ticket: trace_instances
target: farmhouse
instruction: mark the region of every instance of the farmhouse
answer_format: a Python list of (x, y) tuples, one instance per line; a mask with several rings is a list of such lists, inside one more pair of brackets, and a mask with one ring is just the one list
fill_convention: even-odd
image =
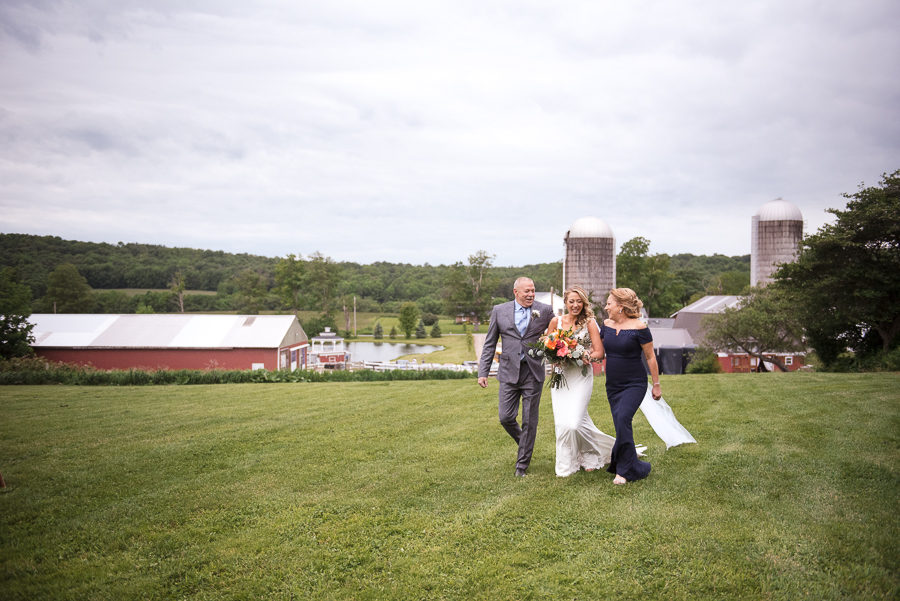
[(37, 355), (51, 360), (90, 365), (102, 369), (148, 368), (153, 369), (256, 369), (305, 368), (307, 364), (308, 338), (294, 315), (173, 315), (61, 314), (33, 314), (28, 320), (35, 326), (32, 333), (36, 339), (32, 346)]
[[(705, 338), (702, 328), (702, 319), (705, 315), (721, 312), (727, 307), (737, 307), (741, 301), (739, 296), (708, 295), (689, 305), (674, 314), (674, 329), (685, 329), (696, 344), (702, 344)], [(728, 373), (747, 373), (759, 370), (758, 358), (750, 356), (746, 353), (730, 351), (726, 352), (718, 352), (718, 360), (724, 371)], [(805, 365), (805, 353), (776, 353), (768, 356), (777, 356), (783, 361), (789, 371), (796, 371)], [(770, 362), (763, 361), (763, 367), (770, 370), (774, 368)]]

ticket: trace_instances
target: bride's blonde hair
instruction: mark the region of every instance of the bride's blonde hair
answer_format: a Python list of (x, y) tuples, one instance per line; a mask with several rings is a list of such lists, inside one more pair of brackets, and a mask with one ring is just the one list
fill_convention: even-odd
[(582, 302), (582, 310), (575, 319), (575, 327), (580, 327), (589, 320), (595, 317), (595, 315), (590, 303), (587, 292), (581, 286), (573, 286), (564, 291), (563, 297), (564, 302), (566, 302), (570, 294), (577, 294)]

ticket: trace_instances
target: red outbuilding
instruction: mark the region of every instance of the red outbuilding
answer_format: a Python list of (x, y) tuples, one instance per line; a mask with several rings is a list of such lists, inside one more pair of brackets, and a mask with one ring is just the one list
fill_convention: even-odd
[(33, 314), (28, 320), (36, 327), (31, 331), (36, 340), (32, 345), (37, 355), (55, 361), (90, 365), (102, 369), (126, 369), (133, 368), (166, 369), (301, 369), (307, 367), (308, 338), (294, 315), (220, 315), (160, 314), (138, 315), (98, 314)]

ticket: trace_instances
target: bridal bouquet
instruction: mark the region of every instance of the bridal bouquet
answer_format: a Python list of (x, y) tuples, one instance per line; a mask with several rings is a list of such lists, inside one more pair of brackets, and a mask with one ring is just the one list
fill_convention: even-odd
[(543, 336), (537, 341), (527, 345), (529, 347), (528, 354), (533, 357), (539, 358), (553, 366), (548, 385), (552, 388), (559, 389), (562, 385), (566, 385), (565, 378), (562, 368), (566, 366), (580, 367), (583, 376), (587, 376), (591, 368), (590, 355), (579, 340), (573, 336), (572, 329), (566, 330), (558, 329)]

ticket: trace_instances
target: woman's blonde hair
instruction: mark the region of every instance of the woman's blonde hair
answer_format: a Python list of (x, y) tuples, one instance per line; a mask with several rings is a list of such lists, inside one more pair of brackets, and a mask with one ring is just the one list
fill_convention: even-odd
[(590, 303), (587, 292), (582, 288), (578, 286), (573, 286), (564, 291), (563, 297), (564, 303), (567, 301), (569, 294), (577, 294), (582, 302), (582, 309), (578, 316), (575, 319), (575, 326), (579, 327), (591, 319), (595, 317), (595, 315)]
[(617, 288), (610, 291), (610, 293), (621, 307), (626, 316), (630, 318), (639, 318), (641, 315), (642, 302), (631, 288)]

